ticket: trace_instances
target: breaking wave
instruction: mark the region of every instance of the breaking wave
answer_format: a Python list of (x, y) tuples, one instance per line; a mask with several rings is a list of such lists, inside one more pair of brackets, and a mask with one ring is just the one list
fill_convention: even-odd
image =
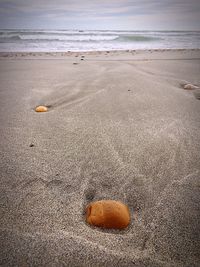
[(72, 30), (25, 30), (22, 29), (18, 30), (0, 30), (0, 51), (48, 51), (46, 52), (55, 51), (85, 51), (108, 50), (144, 49), (175, 48), (200, 48), (200, 31), (126, 31), (94, 31)]
[(158, 40), (161, 38), (155, 37), (151, 37), (139, 35), (105, 35), (95, 34), (97, 35), (82, 34), (76, 35), (78, 34), (62, 34), (58, 35), (57, 33), (55, 34), (43, 34), (39, 33), (35, 34), (16, 34), (10, 33), (12, 34), (1, 34), (0, 37), (0, 42), (15, 41), (20, 41), (18, 40), (25, 41), (46, 42), (46, 41), (50, 42), (54, 41), (79, 42), (94, 42), (111, 41), (132, 42), (146, 42), (151, 41)]

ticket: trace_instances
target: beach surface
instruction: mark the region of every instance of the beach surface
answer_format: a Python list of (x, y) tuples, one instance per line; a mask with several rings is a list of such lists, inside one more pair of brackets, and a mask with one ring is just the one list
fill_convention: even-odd
[[(0, 266), (48, 266), (99, 267), (116, 266), (120, 267), (167, 266), (200, 266), (200, 102), (200, 89), (184, 90), (183, 87), (187, 82), (200, 87), (200, 50), (150, 50), (148, 51), (124, 51), (81, 53), (0, 53), (0, 147), (1, 151), (0, 172)], [(123, 231), (102, 229), (88, 226), (85, 221), (85, 208), (89, 202), (104, 199), (119, 200), (128, 205), (131, 213), (131, 224)], [(50, 109), (45, 113), (37, 113), (33, 110), (39, 105), (46, 105)]]

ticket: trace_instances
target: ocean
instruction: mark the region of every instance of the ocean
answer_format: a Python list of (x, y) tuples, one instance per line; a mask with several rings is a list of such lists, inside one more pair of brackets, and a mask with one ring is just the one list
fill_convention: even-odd
[(78, 51), (94, 51), (117, 50), (151, 49), (193, 49), (200, 48), (200, 31), (93, 31), (71, 30), (0, 30), (0, 52), (55, 52)]

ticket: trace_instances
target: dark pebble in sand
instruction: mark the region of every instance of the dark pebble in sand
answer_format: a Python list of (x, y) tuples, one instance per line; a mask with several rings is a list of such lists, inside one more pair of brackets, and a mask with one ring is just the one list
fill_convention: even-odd
[(200, 100), (200, 90), (196, 90), (194, 93), (195, 98), (199, 100)]
[(128, 91), (131, 91), (129, 88)]
[(34, 144), (31, 143), (29, 146), (30, 147), (34, 147)]
[(84, 60), (82, 57), (81, 60)]
[(73, 63), (73, 65), (78, 65), (78, 63)]

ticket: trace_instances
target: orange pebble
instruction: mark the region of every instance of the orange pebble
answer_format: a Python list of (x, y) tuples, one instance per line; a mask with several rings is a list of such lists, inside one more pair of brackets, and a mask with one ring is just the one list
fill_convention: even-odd
[(48, 108), (45, 106), (37, 106), (35, 109), (36, 112), (47, 112)]
[(100, 227), (105, 228), (121, 229), (125, 228), (129, 225), (130, 221), (130, 213), (128, 207), (124, 204), (118, 201), (108, 200), (100, 200), (102, 201), (97, 201), (90, 204), (88, 206), (86, 210), (86, 220), (89, 224)]

